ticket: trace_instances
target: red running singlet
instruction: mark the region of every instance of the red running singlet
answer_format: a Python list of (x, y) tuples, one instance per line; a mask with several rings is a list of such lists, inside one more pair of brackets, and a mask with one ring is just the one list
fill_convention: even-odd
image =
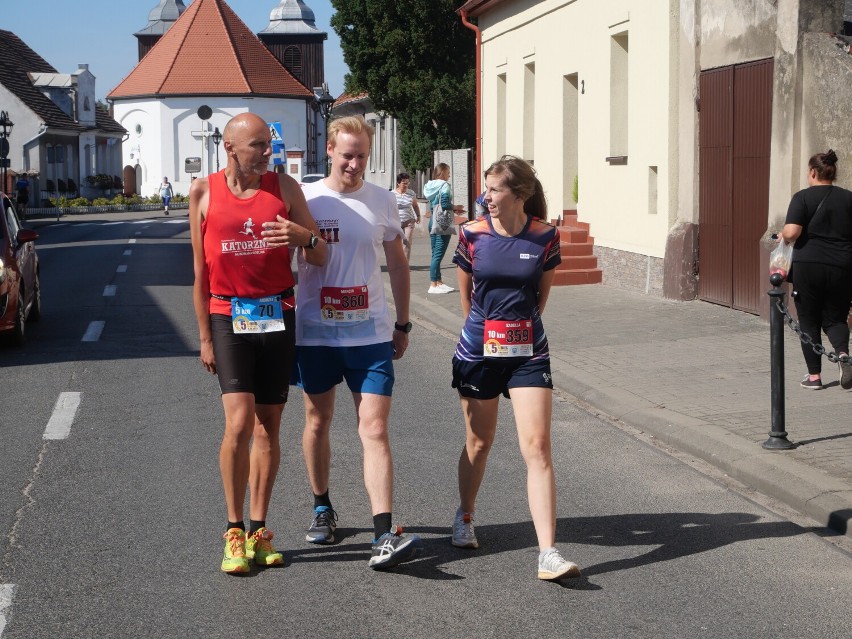
[[(248, 199), (237, 198), (228, 188), (223, 170), (210, 175), (207, 213), (201, 225), (206, 265), (208, 269), (211, 294), (227, 297), (259, 298), (280, 293), (294, 286), (289, 248), (270, 248), (261, 236), (264, 222), (275, 221), (277, 215), (289, 219), (289, 210), (282, 200), (278, 175), (269, 171), (262, 176), (259, 190)], [(231, 314), (231, 302), (210, 297), (209, 313)]]

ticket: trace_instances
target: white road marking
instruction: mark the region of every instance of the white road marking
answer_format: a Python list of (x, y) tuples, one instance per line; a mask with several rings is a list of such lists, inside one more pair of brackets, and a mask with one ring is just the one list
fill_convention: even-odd
[(2, 637), (3, 632), (11, 612), (7, 613), (7, 610), (11, 611), (11, 608), (16, 588), (16, 584), (0, 584), (0, 637)]
[(137, 231), (136, 230), (135, 235), (139, 236), (137, 235), (141, 235), (141, 231)]
[(103, 292), (103, 296), (115, 296), (117, 287), (116, 285), (106, 285)]
[(126, 250), (123, 252), (123, 256), (128, 256), (132, 255), (132, 250)]
[(136, 243), (136, 238), (133, 238), (129, 239), (128, 243), (132, 244)]
[(42, 438), (48, 440), (59, 440), (66, 439), (69, 434), (80, 403), (81, 392), (62, 392), (59, 396)]
[(91, 321), (81, 341), (84, 342), (97, 342), (99, 339), (105, 325), (105, 321)]
[(127, 272), (127, 265), (119, 265), (116, 272), (119, 273), (123, 273)]

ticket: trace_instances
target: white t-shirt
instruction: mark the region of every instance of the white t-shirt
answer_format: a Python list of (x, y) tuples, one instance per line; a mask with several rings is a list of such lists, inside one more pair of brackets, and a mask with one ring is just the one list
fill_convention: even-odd
[(321, 236), (328, 244), (328, 258), (323, 268), (306, 263), (302, 251), (298, 251), (298, 288), (296, 318), (296, 339), (299, 346), (362, 346), (392, 341), (393, 324), (386, 301), (380, 266), (383, 244), (403, 235), (397, 211), (396, 199), (391, 192), (366, 182), (355, 192), (339, 193), (329, 188), (322, 180), (304, 185), (303, 190), (311, 214), (320, 229)]

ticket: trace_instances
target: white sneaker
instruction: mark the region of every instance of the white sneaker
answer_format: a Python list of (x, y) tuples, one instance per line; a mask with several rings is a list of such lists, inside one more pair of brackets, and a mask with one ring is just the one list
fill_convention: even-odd
[(479, 545), (475, 535), (473, 513), (467, 513), (459, 510), (455, 516), (452, 529), (452, 538), (451, 542), (454, 547), (478, 549)]
[(579, 568), (575, 563), (565, 560), (561, 555), (557, 549), (554, 548), (539, 555), (538, 566), (538, 578), (544, 580), (556, 580), (565, 577), (577, 577), (581, 576), (581, 572)]
[(441, 294), (442, 293), (449, 293), (455, 291), (456, 289), (447, 285), (442, 283), (436, 288), (440, 289)]
[(430, 286), (427, 292), (429, 294), (441, 294), (445, 292), (441, 290), (439, 286)]

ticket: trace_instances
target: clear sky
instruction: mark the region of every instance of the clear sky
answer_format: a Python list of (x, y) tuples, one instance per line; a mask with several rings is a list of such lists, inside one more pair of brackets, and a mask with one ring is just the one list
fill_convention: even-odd
[[(96, 77), (96, 98), (103, 99), (133, 69), (138, 60), (137, 39), (132, 35), (147, 25), (149, 12), (159, 5), (159, 0), (11, 0), (3, 0), (0, 15), (0, 29), (11, 31), (61, 73), (72, 73), (82, 62)], [(344, 76), (347, 70), (340, 47), (339, 39), (328, 23), (333, 11), (330, 0), (303, 0), (315, 13), (317, 27), (329, 35), (325, 43), (325, 74), (330, 93), (336, 97), (342, 93)], [(268, 25), (270, 12), (279, 5), (279, 0), (225, 0), (255, 35)], [(182, 0), (188, 8), (194, 0)]]

